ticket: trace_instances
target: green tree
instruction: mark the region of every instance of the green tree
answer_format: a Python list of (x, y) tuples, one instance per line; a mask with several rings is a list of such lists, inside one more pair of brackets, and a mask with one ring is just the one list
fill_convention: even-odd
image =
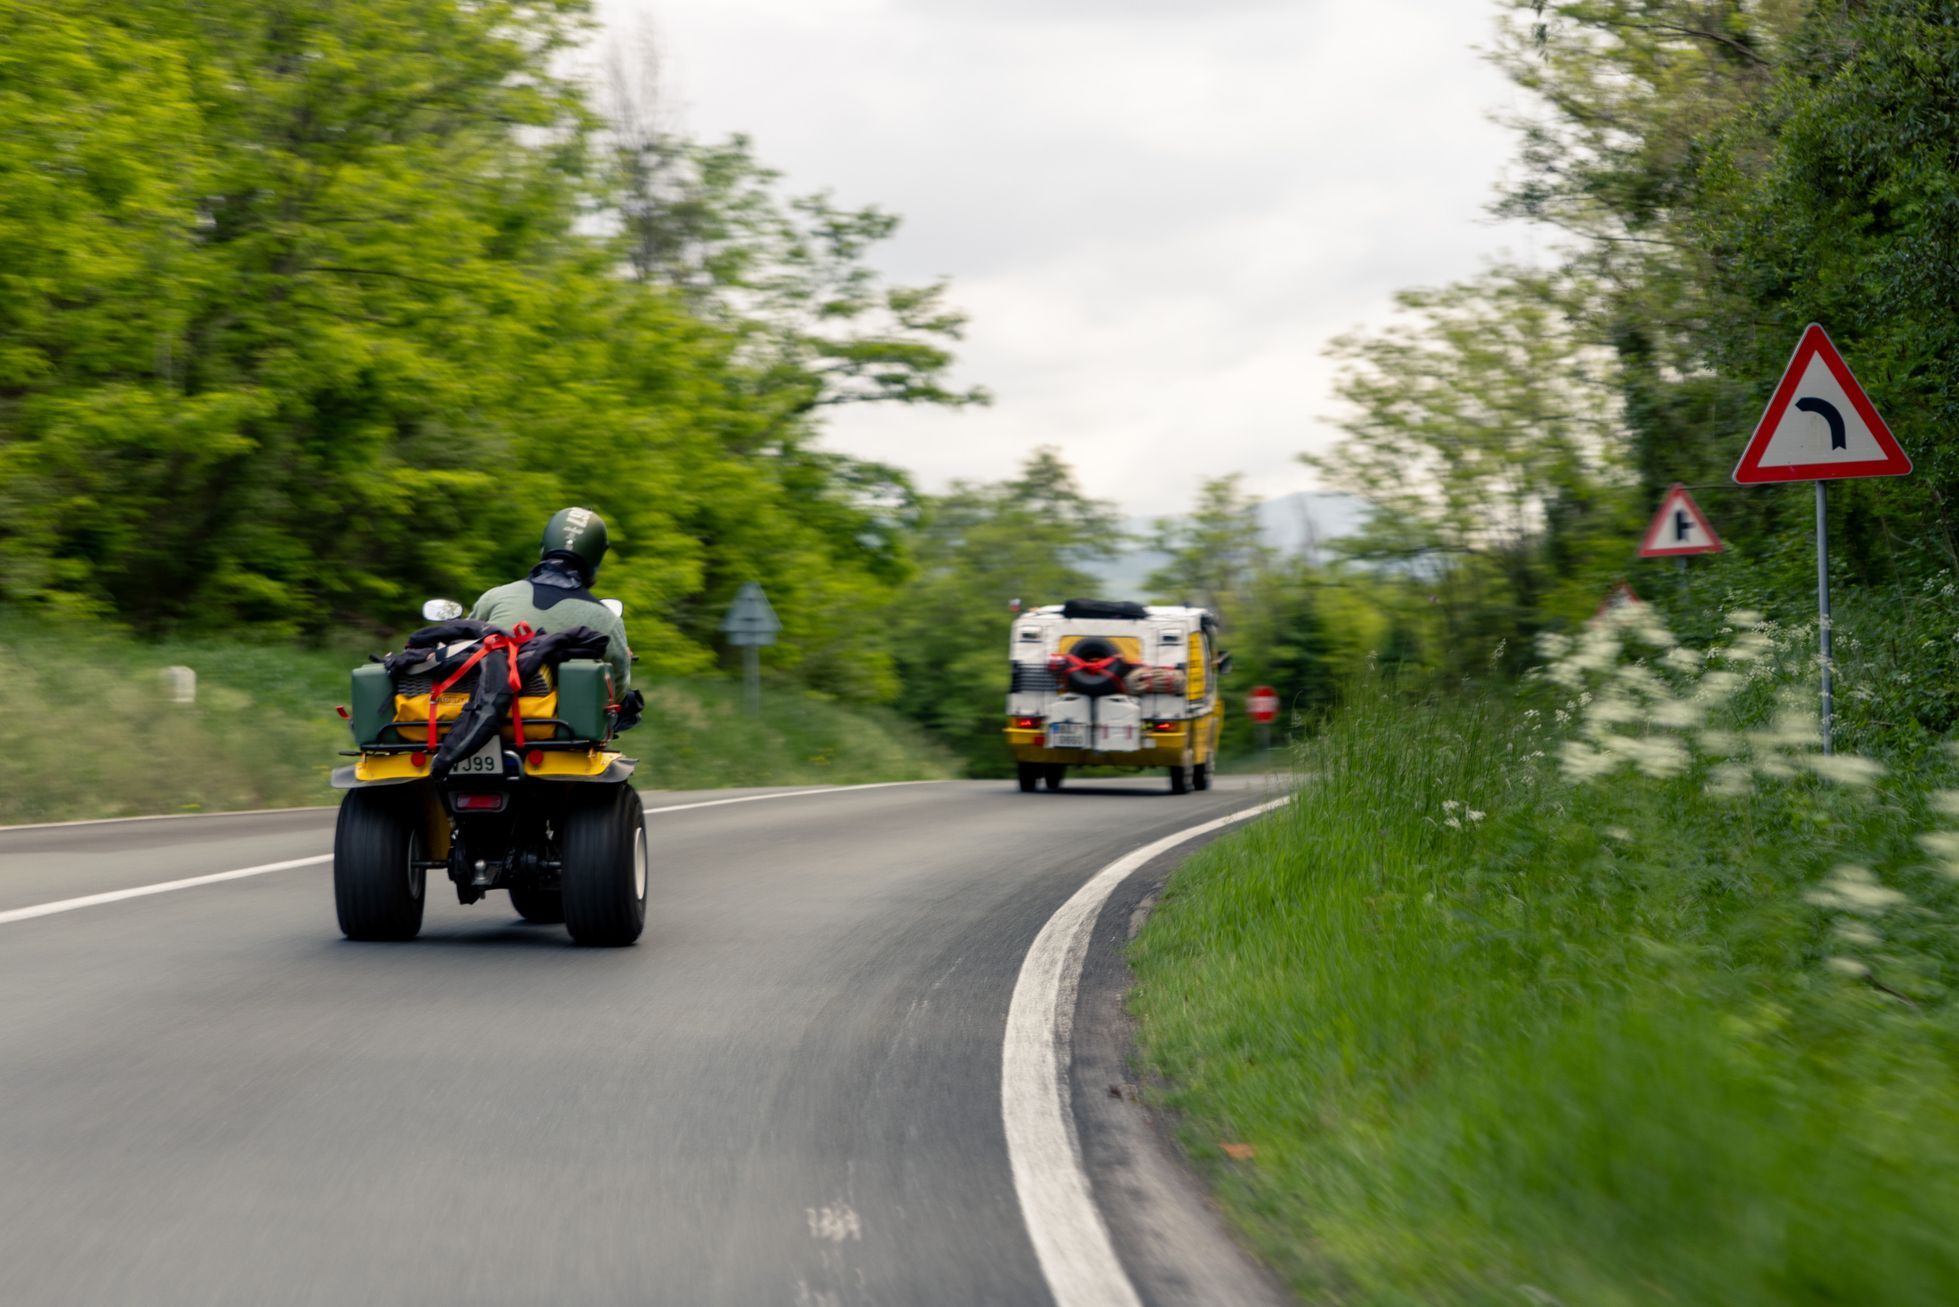
[(915, 552), (917, 573), (897, 597), (889, 624), (902, 690), (897, 706), (961, 753), (973, 775), (1003, 775), (1011, 768), (1000, 733), (1008, 684), (1010, 605), (1016, 600), (1029, 607), (1092, 594), (1096, 583), (1086, 567), (1114, 555), (1124, 543), (1114, 506), (1085, 496), (1073, 472), (1053, 448), (1033, 451), (1014, 479), (992, 484), (961, 483), (927, 501)]
[(1232, 474), (1203, 482), (1192, 512), (1187, 516), (1157, 518), (1148, 545), (1167, 559), (1144, 583), (1163, 602), (1196, 604), (1229, 619), (1237, 598), (1246, 590), (1253, 576), (1269, 564), (1273, 553), (1264, 540), (1258, 498), (1243, 491), (1241, 474)]
[(1435, 596), (1445, 625), (1444, 668), (1457, 673), (1480, 664), (1500, 641), (1522, 656), (1529, 635), (1556, 617), (1586, 613), (1623, 562), (1638, 510), (1629, 491), (1610, 352), (1587, 341), (1573, 322), (1585, 301), (1585, 286), (1558, 275), (1501, 267), (1472, 282), (1397, 296), (1406, 318), (1381, 332), (1343, 336), (1329, 351), (1344, 364), (1336, 386), (1349, 411), (1339, 424), (1349, 437), (1329, 453), (1303, 457), (1334, 485), (1367, 497), (1378, 509), (1344, 553), (1389, 569)]

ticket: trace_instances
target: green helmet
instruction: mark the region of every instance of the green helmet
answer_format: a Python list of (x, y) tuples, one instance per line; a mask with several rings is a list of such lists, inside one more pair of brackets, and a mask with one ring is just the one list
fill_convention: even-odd
[(608, 549), (608, 532), (605, 522), (595, 513), (585, 508), (571, 507), (554, 514), (545, 528), (540, 549), (540, 558), (563, 556), (575, 559), (586, 573), (587, 583), (596, 578), (599, 567)]

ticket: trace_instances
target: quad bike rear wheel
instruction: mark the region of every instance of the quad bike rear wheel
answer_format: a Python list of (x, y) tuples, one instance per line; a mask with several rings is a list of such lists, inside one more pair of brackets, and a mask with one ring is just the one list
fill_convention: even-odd
[(538, 924), (562, 924), (565, 920), (562, 890), (556, 887), (514, 886), (509, 891), (512, 907), (526, 921)]
[(566, 927), (577, 944), (617, 948), (635, 943), (644, 927), (648, 872), (648, 851), (641, 797), (628, 783), (584, 785), (573, 797), (562, 826), (562, 903)]
[(340, 805), (335, 834), (333, 873), (336, 906), (340, 927), (348, 939), (363, 941), (411, 940), (419, 933), (424, 913), (426, 877), (417, 863), (422, 860), (421, 807), (402, 786), (382, 789), (355, 789), (347, 792)]

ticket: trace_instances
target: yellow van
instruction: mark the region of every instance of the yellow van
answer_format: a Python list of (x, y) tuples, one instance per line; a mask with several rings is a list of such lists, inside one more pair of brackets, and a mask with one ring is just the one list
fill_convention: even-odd
[(1206, 609), (1096, 600), (1073, 600), (1024, 612), (1014, 620), (1010, 640), (1011, 675), (1005, 732), (1021, 792), (1062, 788), (1068, 767), (1085, 765), (1166, 770), (1171, 794), (1208, 789), (1223, 718), (1219, 681), (1229, 665), (1229, 656), (1217, 651), (1218, 619)]

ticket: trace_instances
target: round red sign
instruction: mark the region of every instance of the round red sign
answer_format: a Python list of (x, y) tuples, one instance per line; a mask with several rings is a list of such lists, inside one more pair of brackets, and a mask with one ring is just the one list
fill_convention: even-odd
[(1257, 723), (1268, 723), (1275, 719), (1279, 712), (1280, 701), (1277, 691), (1269, 686), (1260, 686), (1253, 689), (1247, 698), (1247, 708), (1249, 716)]

